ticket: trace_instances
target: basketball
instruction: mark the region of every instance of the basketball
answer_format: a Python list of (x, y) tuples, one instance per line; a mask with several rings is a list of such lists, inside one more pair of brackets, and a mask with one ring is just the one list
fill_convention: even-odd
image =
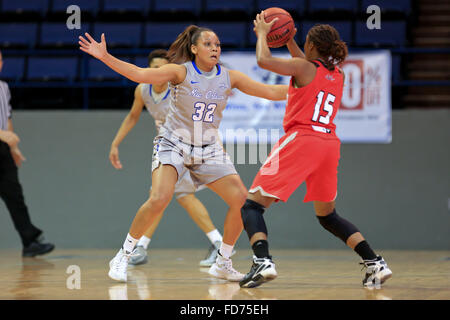
[(273, 25), (270, 31), (267, 36), (268, 46), (272, 48), (277, 48), (282, 46), (286, 44), (292, 36), (294, 32), (295, 27), (294, 22), (290, 14), (285, 10), (281, 8), (276, 7), (272, 7), (264, 10), (265, 16), (265, 20), (267, 23), (272, 21), (275, 18), (279, 18)]

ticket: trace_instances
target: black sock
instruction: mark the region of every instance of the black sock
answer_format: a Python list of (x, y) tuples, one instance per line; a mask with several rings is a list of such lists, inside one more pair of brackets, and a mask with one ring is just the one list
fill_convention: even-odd
[(257, 258), (262, 258), (269, 257), (268, 244), (269, 243), (265, 240), (258, 240), (252, 245), (252, 249), (254, 253)]
[(358, 243), (354, 249), (355, 252), (364, 260), (372, 260), (377, 258), (376, 254), (374, 252), (369, 245), (365, 240), (364, 240), (359, 243)]

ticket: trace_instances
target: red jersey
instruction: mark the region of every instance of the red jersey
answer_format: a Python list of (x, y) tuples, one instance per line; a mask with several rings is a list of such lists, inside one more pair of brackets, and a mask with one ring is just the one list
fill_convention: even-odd
[(328, 70), (320, 60), (313, 61), (317, 68), (316, 74), (312, 82), (305, 86), (298, 88), (294, 86), (294, 77), (292, 77), (289, 85), (288, 98), (285, 114), (283, 121), (283, 128), (286, 133), (293, 129), (307, 129), (330, 134), (336, 138), (335, 131), (336, 126), (333, 121), (340, 105), (343, 91), (344, 76), (336, 66), (332, 71)]

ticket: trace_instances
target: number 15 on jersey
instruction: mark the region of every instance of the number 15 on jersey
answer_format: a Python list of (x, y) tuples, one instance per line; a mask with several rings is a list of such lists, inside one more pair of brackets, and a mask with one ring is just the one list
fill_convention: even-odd
[[(324, 98), (325, 92), (321, 90), (317, 96), (317, 101), (315, 105), (314, 112), (312, 119), (312, 121), (317, 122), (324, 124), (329, 124), (331, 115), (332, 115), (334, 109), (332, 104), (334, 103), (336, 97), (333, 94), (329, 93), (327, 95), (324, 103), (322, 104)], [(324, 118), (324, 116), (320, 116), (321, 110), (323, 110), (328, 113), (327, 114)]]

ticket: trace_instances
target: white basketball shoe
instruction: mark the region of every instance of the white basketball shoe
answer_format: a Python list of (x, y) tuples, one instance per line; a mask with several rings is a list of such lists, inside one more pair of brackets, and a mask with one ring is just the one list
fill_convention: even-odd
[[(212, 244), (205, 258), (205, 259), (200, 261), (199, 264), (202, 267), (211, 267), (216, 260), (217, 259), (218, 251), (220, 248), (222, 243), (221, 241), (217, 241), (213, 244)], [(237, 252), (235, 251), (237, 250), (233, 249), (231, 255), (232, 256)]]
[(217, 278), (224, 279), (230, 281), (241, 281), (243, 278), (244, 276), (245, 275), (235, 270), (232, 266), (232, 261), (231, 259), (227, 259), (223, 257), (219, 253), (217, 256), (216, 262), (212, 265), (208, 271), (209, 274)]
[(147, 263), (148, 259), (147, 253), (146, 249), (142, 246), (136, 246), (132, 253), (130, 257), (129, 264), (130, 265), (138, 265)]
[(123, 282), (127, 282), (127, 271), (128, 263), (130, 258), (130, 254), (126, 254), (124, 250), (120, 249), (116, 256), (111, 260), (109, 264), (110, 268), (108, 275), (111, 278), (118, 281)]

